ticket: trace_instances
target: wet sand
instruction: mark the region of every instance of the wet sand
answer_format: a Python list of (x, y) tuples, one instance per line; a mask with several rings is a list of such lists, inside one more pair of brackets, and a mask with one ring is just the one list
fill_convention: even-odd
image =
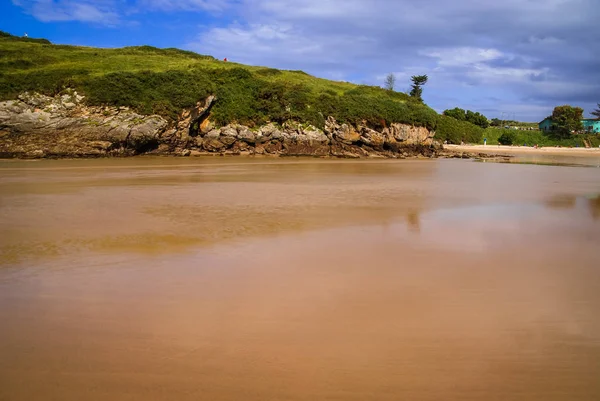
[(598, 257), (600, 230), (600, 171), (596, 168), (484, 163), (463, 160), (371, 161), (208, 159), (144, 159), (0, 162), (0, 400), (71, 399), (102, 400), (400, 400), (591, 400), (600, 398), (600, 273)]

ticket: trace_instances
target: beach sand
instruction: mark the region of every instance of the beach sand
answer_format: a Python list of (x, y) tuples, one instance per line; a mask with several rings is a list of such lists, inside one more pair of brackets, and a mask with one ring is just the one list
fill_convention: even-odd
[(540, 147), (538, 148), (522, 146), (487, 145), (444, 145), (444, 149), (449, 151), (464, 152), (479, 152), (511, 155), (518, 154), (542, 154), (590, 156), (596, 157), (600, 156), (600, 148), (575, 148), (553, 147)]

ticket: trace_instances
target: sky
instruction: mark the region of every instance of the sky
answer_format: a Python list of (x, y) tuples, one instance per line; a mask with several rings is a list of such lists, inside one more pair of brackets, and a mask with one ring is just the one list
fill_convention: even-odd
[(582, 107), (587, 117), (600, 101), (600, 0), (261, 0), (0, 0), (0, 29), (16, 35), (47, 38), (54, 43), (106, 47), (118, 47), (145, 44), (160, 47), (176, 47), (248, 64), (304, 71), (319, 77), (370, 85), (382, 85), (387, 74), (395, 73), (398, 91), (409, 91), (411, 75), (426, 74), (430, 77), (423, 94), (425, 102), (439, 112), (456, 107), (478, 111), (491, 118), (539, 121), (550, 114), (554, 106), (565, 104)]

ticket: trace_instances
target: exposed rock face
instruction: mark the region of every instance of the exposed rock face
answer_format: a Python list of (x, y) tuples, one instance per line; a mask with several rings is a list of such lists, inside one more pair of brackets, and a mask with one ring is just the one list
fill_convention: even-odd
[(409, 156), (435, 156), (441, 148), (433, 139), (434, 133), (425, 128), (401, 124), (393, 124), (380, 132), (365, 126), (354, 127), (347, 124), (338, 124), (332, 117), (328, 118), (324, 130), (291, 122), (280, 127), (271, 123), (255, 129), (235, 124), (217, 128), (210, 120), (210, 110), (216, 100), (212, 97), (190, 109), (182, 112), (178, 121), (171, 124), (159, 115), (146, 116), (138, 114), (124, 107), (90, 107), (83, 105), (83, 96), (73, 93), (53, 98), (36, 94), (22, 94), (18, 100), (0, 102), (0, 157), (83, 157), (124, 156), (140, 154), (173, 155), (184, 156), (210, 154), (245, 154), (358, 158), (363, 157), (380, 157), (401, 158)]
[(119, 155), (130, 155), (142, 153), (157, 147), (159, 143), (159, 136), (167, 127), (167, 122), (159, 116), (142, 116), (126, 108), (84, 107), (81, 103), (83, 97), (75, 93), (54, 98), (36, 94), (31, 95), (26, 93), (20, 96), (18, 100), (0, 102), (0, 156), (35, 157), (51, 156), (62, 157)]

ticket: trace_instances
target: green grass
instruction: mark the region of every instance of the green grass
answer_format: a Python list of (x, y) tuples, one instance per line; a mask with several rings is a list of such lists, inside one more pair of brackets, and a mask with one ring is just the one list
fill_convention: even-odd
[(376, 129), (396, 122), (436, 128), (439, 116), (434, 110), (402, 93), (387, 91), (379, 87), (365, 86), (316, 78), (301, 71), (287, 71), (220, 61), (211, 57), (177, 49), (162, 49), (146, 46), (105, 49), (76, 46), (54, 45), (44, 40), (19, 38), (1, 32), (0, 37), (0, 99), (13, 99), (25, 91), (35, 91), (48, 95), (56, 95), (70, 88), (83, 93), (89, 105), (129, 106), (142, 113), (156, 113), (175, 120), (181, 110), (192, 106), (210, 94), (216, 94), (218, 99), (211, 117), (219, 126), (235, 122), (252, 126), (270, 121), (280, 123), (291, 120), (323, 127), (326, 117), (331, 115), (339, 121), (357, 124), (364, 122)]
[(541, 131), (537, 130), (526, 131), (522, 130), (512, 130), (489, 127), (483, 132), (483, 136), (481, 140), (473, 143), (483, 144), (483, 138), (487, 138), (487, 145), (497, 145), (499, 137), (505, 132), (515, 134), (514, 146), (532, 146), (536, 145), (550, 147), (558, 146), (565, 147), (585, 147), (584, 140), (587, 140), (592, 147), (598, 147), (600, 144), (600, 135), (574, 135), (570, 138), (566, 139), (558, 139), (548, 135)]

